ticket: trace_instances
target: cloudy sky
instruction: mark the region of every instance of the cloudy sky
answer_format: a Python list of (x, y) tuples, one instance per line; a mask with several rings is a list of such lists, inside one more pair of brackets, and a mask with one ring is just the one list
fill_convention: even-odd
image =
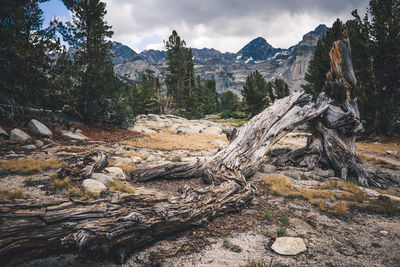
[[(163, 45), (163, 40), (167, 39), (174, 28), (186, 42), (188, 46), (198, 48), (214, 48), (224, 52), (236, 52), (253, 39), (259, 36), (264, 37), (273, 47), (287, 48), (299, 42), (304, 34), (312, 30), (320, 24), (330, 26), (337, 17), (343, 20), (350, 19), (352, 10), (358, 9), (360, 14), (364, 14), (370, 0), (104, 0), (107, 4), (107, 11), (106, 20), (113, 28), (114, 34), (113, 39), (127, 45), (138, 52), (148, 49), (161, 49)], [(52, 0), (41, 5), (45, 13), (45, 23), (55, 16), (59, 17), (64, 20), (70, 19), (70, 14), (63, 6), (60, 0)]]

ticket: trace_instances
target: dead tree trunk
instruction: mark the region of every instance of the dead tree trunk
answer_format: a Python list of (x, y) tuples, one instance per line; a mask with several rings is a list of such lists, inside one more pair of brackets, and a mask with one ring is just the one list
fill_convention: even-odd
[[(240, 209), (252, 199), (254, 191), (252, 184), (245, 180), (257, 172), (265, 154), (273, 144), (299, 124), (311, 121), (315, 132), (303, 154), (302, 163), (311, 167), (323, 161), (330, 165), (346, 179), (348, 173), (355, 173), (362, 183), (377, 185), (381, 184), (355, 154), (355, 136), (362, 130), (354, 92), (356, 84), (350, 60), (350, 49), (348, 41), (335, 43), (330, 55), (332, 65), (327, 84), (315, 104), (312, 98), (303, 92), (298, 92), (277, 101), (271, 106), (253, 118), (240, 128), (232, 142), (225, 148), (212, 157), (193, 164), (170, 164), (148, 169), (137, 170), (131, 174), (132, 181), (144, 181), (160, 178), (166, 179), (195, 177), (202, 178), (211, 185), (202, 189), (191, 189), (186, 186), (180, 189), (180, 197), (170, 199), (160, 198), (150, 195), (114, 194), (107, 198), (94, 201), (81, 201), (70, 199), (48, 203), (37, 203), (29, 200), (0, 203), (0, 263), (5, 264), (12, 264), (53, 253), (77, 253), (87, 257), (106, 257), (113, 254), (122, 263), (129, 252), (169, 234), (181, 231), (189, 227), (206, 223), (214, 217)], [(106, 166), (107, 156), (94, 152), (83, 159), (75, 159), (78, 164), (70, 164), (70, 169), (65, 169), (59, 174), (83, 177), (95, 171), (99, 171)]]

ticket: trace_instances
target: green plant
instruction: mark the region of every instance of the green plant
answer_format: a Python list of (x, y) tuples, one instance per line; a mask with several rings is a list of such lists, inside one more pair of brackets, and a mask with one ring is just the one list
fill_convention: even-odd
[(288, 215), (284, 213), (282, 213), (281, 215), (282, 219), (281, 217), (281, 222), (285, 224), (288, 224), (290, 219)]
[(284, 227), (280, 228), (277, 230), (277, 237), (282, 237), (286, 235), (286, 228), (282, 228)]
[(33, 186), (41, 184), (41, 180), (37, 180), (32, 178), (33, 177), (29, 177), (25, 178), (24, 182), (25, 186)]
[(182, 160), (180, 156), (175, 156), (170, 160), (173, 162), (181, 162)]
[(274, 212), (268, 209), (265, 209), (264, 212), (264, 217), (269, 220), (271, 220), (274, 216)]
[(230, 247), (230, 241), (229, 241), (227, 236), (225, 236), (223, 240), (223, 247), (227, 249)]

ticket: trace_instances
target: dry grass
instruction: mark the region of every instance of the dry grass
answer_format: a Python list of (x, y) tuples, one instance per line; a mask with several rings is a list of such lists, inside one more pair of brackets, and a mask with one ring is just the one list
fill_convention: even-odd
[(108, 189), (113, 192), (117, 192), (116, 191), (125, 193), (129, 193), (133, 194), (135, 191), (134, 187), (126, 183), (120, 182), (121, 181), (117, 181), (107, 184)]
[(136, 167), (133, 165), (125, 163), (116, 163), (111, 160), (110, 159), (108, 166), (111, 167), (116, 167), (120, 168), (127, 174), (128, 174), (136, 170)]
[(24, 192), (22, 190), (18, 189), (16, 190), (0, 190), (0, 199), (2, 200), (7, 199), (12, 200), (16, 199), (20, 199), (24, 197)]
[(57, 178), (53, 178), (53, 181), (51, 183), (51, 187), (55, 189), (64, 189), (68, 188), (71, 184), (71, 182), (70, 178), (66, 177), (68, 178), (61, 179)]
[(384, 155), (386, 155), (386, 151), (390, 150), (394, 150), (397, 151), (397, 152), (400, 157), (400, 144), (398, 141), (394, 140), (389, 140), (385, 142), (370, 142), (366, 141), (358, 142), (356, 144), (357, 149), (367, 152), (372, 153), (376, 153)]
[(33, 179), (32, 177), (26, 177), (28, 178), (24, 179), (24, 182), (25, 186), (33, 186), (38, 185), (42, 183), (42, 181), (37, 179)]
[(338, 216), (346, 215), (350, 206), (358, 207), (367, 210), (375, 212), (391, 214), (395, 213), (399, 204), (392, 201), (388, 197), (380, 196), (378, 200), (368, 197), (364, 191), (356, 184), (350, 182), (336, 181), (330, 181), (321, 185), (315, 186), (311, 189), (295, 188), (290, 179), (284, 175), (275, 173), (275, 174), (264, 175), (263, 182), (270, 186), (270, 189), (273, 194), (283, 196), (289, 198), (302, 198), (306, 200), (311, 204), (318, 207), (319, 210)]
[(65, 146), (67, 147), (63, 147), (59, 150), (61, 151), (73, 153), (78, 153), (83, 152), (87, 150), (87, 148), (83, 147), (69, 146)]
[(90, 200), (98, 198), (100, 195), (86, 190), (82, 190), (77, 187), (72, 187), (68, 189), (67, 196), (70, 198), (74, 198), (78, 197), (82, 200)]
[(46, 161), (38, 159), (13, 159), (9, 160), (0, 160), (0, 173), (18, 173), (27, 174), (38, 173), (42, 171), (42, 170), (55, 169), (65, 166), (66, 164), (60, 162), (56, 160), (48, 160)]
[(359, 158), (373, 165), (379, 165), (382, 167), (390, 169), (397, 170), (398, 168), (398, 166), (391, 163), (385, 160), (379, 158), (368, 156), (361, 154), (358, 153)]
[(150, 134), (146, 134), (144, 137), (133, 140), (122, 141), (122, 144), (128, 145), (141, 148), (147, 148), (165, 150), (183, 149), (184, 150), (200, 150), (212, 148), (216, 148), (219, 146), (212, 141), (219, 139), (227, 142), (226, 136), (201, 133), (191, 133), (178, 135), (170, 132), (161, 132), (163, 133)]

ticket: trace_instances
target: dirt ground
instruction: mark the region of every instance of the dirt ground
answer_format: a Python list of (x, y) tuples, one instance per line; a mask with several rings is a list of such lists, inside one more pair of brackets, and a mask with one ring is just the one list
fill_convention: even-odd
[[(290, 168), (276, 168), (268, 174), (259, 172), (250, 180), (257, 189), (257, 193), (249, 206), (237, 212), (217, 218), (203, 226), (187, 230), (154, 243), (131, 255), (123, 266), (400, 266), (400, 233), (399, 188), (391, 188), (387, 191), (360, 188), (356, 185), (345, 187), (337, 177), (329, 177), (321, 171)], [(70, 156), (83, 154), (98, 149), (110, 154), (110, 161), (113, 165), (133, 169), (170, 162), (173, 157), (178, 158), (182, 161), (195, 161), (199, 157), (211, 156), (219, 150), (227, 141), (223, 135), (201, 134), (175, 134), (165, 131), (154, 134), (140, 134), (113, 129), (104, 136), (100, 130), (87, 128), (81, 130), (91, 139), (87, 141), (74, 141), (63, 138), (43, 139), (44, 145), (41, 149), (27, 150), (22, 148), (23, 144), (3, 140), (0, 149), (0, 190), (6, 191), (23, 190), (23, 198), (31, 198), (47, 200), (67, 197), (68, 188), (75, 185), (54, 186), (54, 177), (58, 169), (53, 167), (30, 171), (26, 169), (14, 171), (6, 170), (10, 162), (17, 160), (38, 160), (43, 161), (56, 160), (62, 163)], [(400, 145), (390, 140), (381, 142), (371, 141), (358, 142), (359, 155), (376, 167), (400, 176)], [(135, 189), (135, 195), (147, 191), (173, 196), (182, 185), (189, 184), (192, 188), (205, 186), (199, 178), (190, 180), (158, 181), (143, 183), (130, 183)], [(26, 263), (21, 266), (118, 266), (112, 260), (88, 261), (75, 255), (56, 255)], [(308, 251), (295, 256), (282, 256), (274, 252), (271, 247), (278, 235), (292, 236), (302, 238)], [(313, 190), (327, 187), (330, 191), (323, 196), (310, 197), (300, 196), (295, 197), (278, 192), (274, 183), (267, 179), (272, 177), (283, 177), (292, 191)], [(288, 133), (274, 148), (290, 146), (294, 148), (304, 147), (308, 134), (303, 132)], [(385, 210), (367, 209), (365, 204), (373, 198), (377, 198), (380, 194), (388, 197), (391, 209)], [(339, 198), (332, 198), (332, 194), (336, 196), (350, 194), (348, 199), (343, 198), (347, 204), (344, 212), (333, 212)], [(363, 199), (357, 201), (349, 198), (361, 194)], [(326, 209), (321, 208), (321, 201), (326, 205)]]

